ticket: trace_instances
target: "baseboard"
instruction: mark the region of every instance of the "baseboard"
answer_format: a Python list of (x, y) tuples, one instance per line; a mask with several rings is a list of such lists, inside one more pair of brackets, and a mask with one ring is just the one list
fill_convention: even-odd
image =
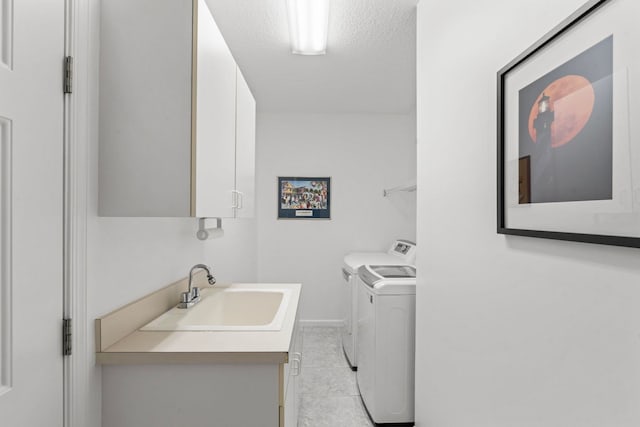
[(299, 326), (304, 328), (305, 327), (344, 327), (344, 320), (318, 320), (306, 319), (304, 320), (299, 320)]

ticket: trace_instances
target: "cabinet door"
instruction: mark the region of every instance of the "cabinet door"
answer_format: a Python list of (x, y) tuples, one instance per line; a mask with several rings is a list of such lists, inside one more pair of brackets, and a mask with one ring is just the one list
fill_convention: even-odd
[(299, 338), (299, 330), (298, 321), (296, 317), (292, 339), (288, 353), (288, 362), (280, 365), (280, 418), (279, 427), (297, 427), (299, 402), (298, 388), (299, 376), (301, 372), (301, 361), (302, 356), (299, 350), (301, 346), (301, 341)]
[(237, 98), (236, 111), (236, 187), (238, 200), (236, 212), (236, 217), (241, 218), (249, 218), (255, 216), (255, 140), (256, 118), (256, 102), (239, 68), (237, 70), (237, 81), (236, 94)]
[(192, 85), (192, 5), (190, 1), (161, 0), (108, 0), (100, 3), (100, 20), (99, 173), (99, 215), (104, 216), (171, 217), (188, 217), (190, 212), (192, 113), (191, 91)]
[(298, 424), (298, 413), (300, 400), (299, 391), (299, 381), (301, 370), (302, 359), (301, 348), (300, 331), (297, 318), (293, 333), (292, 342), (289, 351), (289, 363), (283, 366), (284, 382), (285, 386), (284, 393), (284, 423), (281, 419), (281, 427), (296, 427)]
[[(297, 427), (297, 410), (296, 406), (297, 386), (292, 372), (290, 372), (285, 379), (287, 382), (284, 406), (284, 419), (281, 418), (280, 427)], [(296, 363), (294, 360), (290, 360), (289, 364)]]
[(192, 216), (203, 217), (233, 217), (234, 213), (233, 207), (235, 183), (235, 137), (236, 87), (236, 63), (204, 0), (197, 0), (197, 23), (194, 27), (195, 37), (193, 62), (194, 78), (193, 98), (196, 114), (192, 116), (192, 166), (192, 210)]

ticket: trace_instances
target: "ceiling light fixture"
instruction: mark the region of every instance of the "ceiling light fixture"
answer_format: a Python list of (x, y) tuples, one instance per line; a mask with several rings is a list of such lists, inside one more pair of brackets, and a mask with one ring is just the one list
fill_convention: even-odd
[(292, 53), (303, 55), (321, 55), (326, 53), (328, 30), (329, 0), (286, 0), (290, 34), (292, 49)]

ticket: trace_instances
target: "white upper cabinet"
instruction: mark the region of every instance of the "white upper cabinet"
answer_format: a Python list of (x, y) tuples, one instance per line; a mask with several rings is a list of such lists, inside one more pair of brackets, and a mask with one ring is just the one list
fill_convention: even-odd
[(255, 102), (204, 0), (109, 0), (101, 2), (100, 119), (99, 185), (99, 212), (101, 216), (196, 217), (225, 217), (244, 216), (253, 205), (255, 153)]

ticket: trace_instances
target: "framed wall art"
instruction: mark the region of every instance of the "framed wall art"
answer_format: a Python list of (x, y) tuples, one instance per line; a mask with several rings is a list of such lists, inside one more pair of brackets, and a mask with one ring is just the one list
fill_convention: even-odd
[(278, 177), (278, 219), (331, 219), (330, 212), (331, 204), (330, 200), (331, 188), (331, 178), (327, 177)]
[(637, 42), (640, 38), (640, 26), (636, 24), (639, 7), (633, 0), (600, 0), (590, 1), (498, 72), (497, 233), (623, 246), (640, 247), (640, 119), (640, 56), (637, 51)]

